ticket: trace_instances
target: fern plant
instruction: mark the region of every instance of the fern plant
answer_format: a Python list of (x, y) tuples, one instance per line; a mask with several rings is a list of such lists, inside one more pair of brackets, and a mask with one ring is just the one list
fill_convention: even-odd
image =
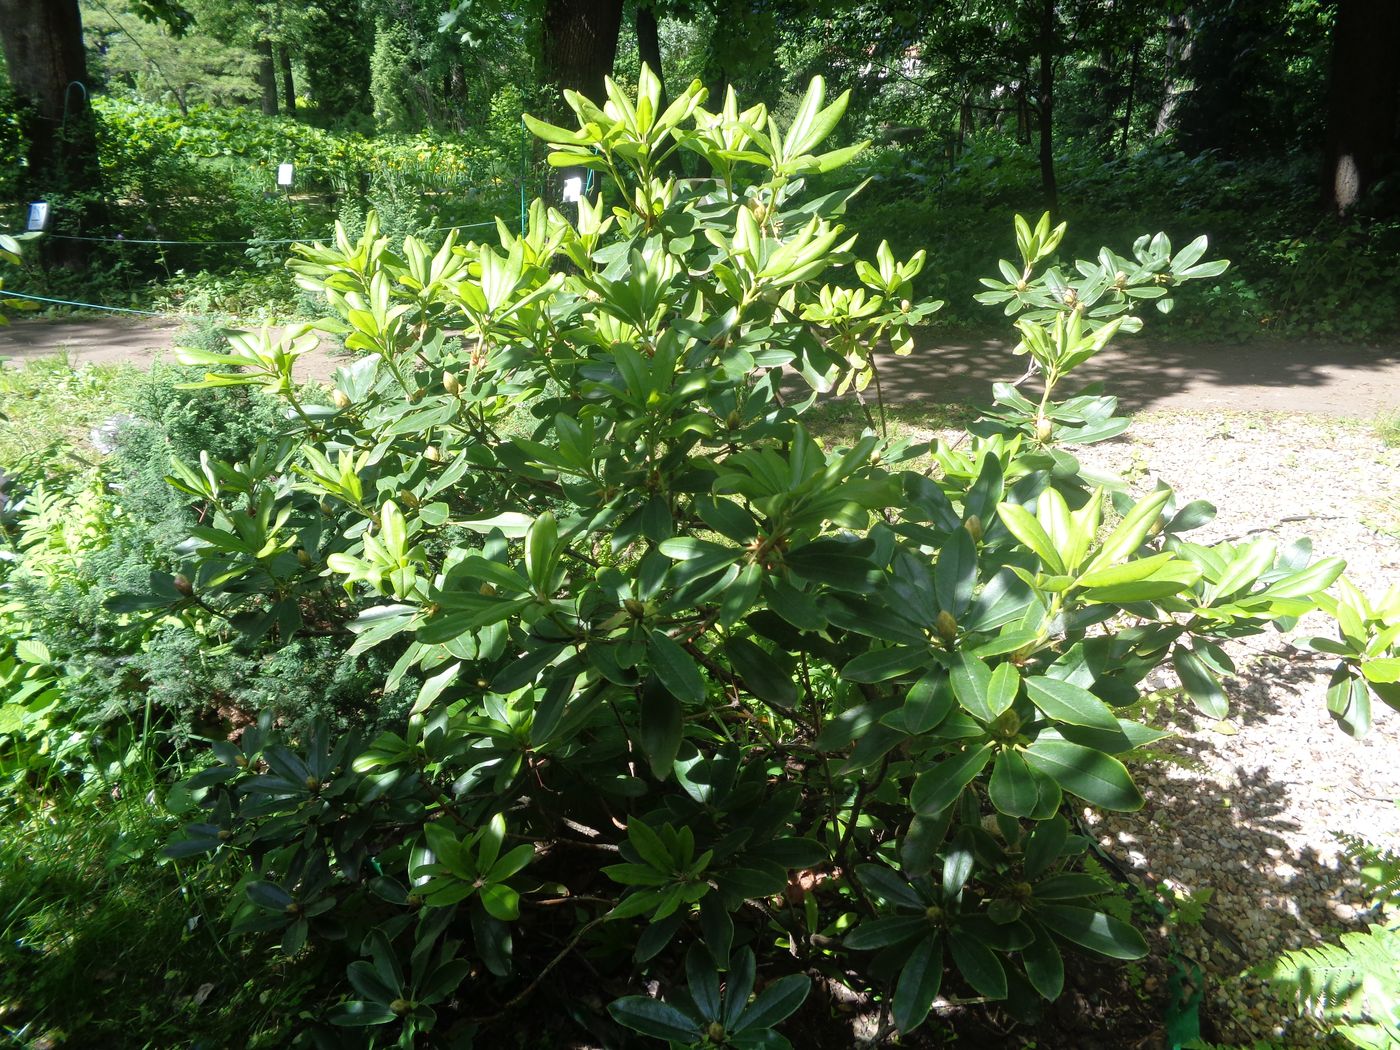
[(1300, 1010), (1362, 1050), (1400, 1050), (1400, 923), (1393, 910), (1400, 901), (1400, 854), (1350, 835), (1341, 837), (1346, 856), (1355, 863), (1374, 906), (1387, 920), (1370, 926), (1368, 931), (1345, 933), (1338, 944), (1316, 945), (1287, 953), (1267, 966), (1262, 973), (1275, 987), (1295, 998)]

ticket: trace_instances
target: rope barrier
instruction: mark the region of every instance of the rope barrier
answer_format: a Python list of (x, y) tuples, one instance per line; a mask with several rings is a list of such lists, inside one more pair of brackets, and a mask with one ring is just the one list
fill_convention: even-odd
[(100, 311), (151, 316), (166, 316), (163, 312), (110, 306), (58, 299), (17, 292), (6, 289), (0, 289), (0, 300), (13, 298), (57, 305), (63, 305)]
[[(70, 241), (146, 245), (222, 246), (306, 243), (311, 241), (327, 239), (308, 237), (273, 239), (228, 240), (199, 241), (160, 239), (74, 235), (53, 233), (45, 235), (50, 238)], [(465, 229), (482, 228), (496, 225), (493, 221), (431, 228), (425, 233), (442, 232)]]

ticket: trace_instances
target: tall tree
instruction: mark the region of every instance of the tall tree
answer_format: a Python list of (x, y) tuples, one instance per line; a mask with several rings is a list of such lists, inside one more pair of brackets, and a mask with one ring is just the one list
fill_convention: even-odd
[(604, 98), (603, 80), (611, 73), (616, 56), (623, 5), (622, 0), (545, 0), (543, 18), (542, 63), (545, 81), (557, 91), (572, 89), (591, 99)]
[(650, 0), (639, 0), (635, 14), (635, 27), (638, 50), (641, 62), (649, 66), (661, 85), (663, 107), (667, 98), (665, 78), (663, 68), (656, 10)]
[(1400, 4), (1393, 0), (1338, 0), (1333, 39), (1333, 53), (1329, 95), (1325, 191), (1327, 202), (1338, 214), (1347, 214), (1375, 181), (1389, 169), (1395, 154), (1397, 113), (1397, 100), (1400, 96), (1400, 67), (1395, 58), (1400, 45)]
[(1038, 42), (1039, 85), (1037, 103), (1039, 127), (1039, 158), (1042, 186), (1047, 208), (1053, 213), (1058, 208), (1058, 191), (1054, 166), (1053, 132), (1054, 126), (1054, 73), (1058, 26), (1055, 0), (1041, 0)]
[[(71, 200), (64, 219), (75, 220), (78, 227), (99, 221), (104, 213), (95, 121), (88, 101), (88, 78), (81, 17), (77, 0), (0, 0), (0, 28), (11, 86), (18, 97), (27, 104), (22, 119), (24, 136), (28, 143), (27, 162), (19, 189), (32, 199), (61, 192)], [(66, 263), (81, 259), (81, 242), (61, 242), (56, 254)]]

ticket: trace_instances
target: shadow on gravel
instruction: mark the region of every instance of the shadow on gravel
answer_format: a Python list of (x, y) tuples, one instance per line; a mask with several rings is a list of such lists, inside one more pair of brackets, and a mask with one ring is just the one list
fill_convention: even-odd
[[(1314, 662), (1264, 652), (1232, 682), (1231, 733), (1216, 735), (1211, 720), (1179, 706), (1167, 726), (1186, 734), (1157, 746), (1169, 759), (1134, 771), (1148, 801), (1140, 813), (1108, 815), (1092, 825), (1101, 846), (1149, 888), (1170, 879), (1179, 895), (1211, 891), (1203, 921), (1178, 928), (1179, 955), (1202, 966), (1208, 987), (1201, 1008), (1205, 1036), (1212, 1041), (1282, 1040), (1284, 1045), (1313, 1045), (1290, 1006), (1276, 1003), (1258, 979), (1240, 975), (1288, 950), (1335, 937), (1343, 930), (1366, 928), (1365, 898), (1355, 871), (1337, 855), (1331, 833), (1359, 827), (1355, 814), (1336, 813), (1331, 828), (1305, 827), (1292, 800), (1314, 791), (1327, 771), (1306, 763), (1274, 769), (1267, 753), (1221, 754), (1233, 737), (1312, 700), (1299, 686), (1315, 681), (1322, 668)], [(1320, 736), (1313, 745), (1315, 755), (1337, 741)]]
[[(1400, 401), (1400, 349), (1349, 349), (1299, 342), (1258, 345), (1150, 344), (1128, 338), (1077, 371), (1069, 387), (1074, 390), (1100, 380), (1128, 412), (1154, 408), (1221, 408), (1258, 411), (1294, 411), (1343, 416), (1371, 416), (1392, 410)], [(937, 402), (989, 402), (993, 382), (1017, 380), (1023, 372), (1026, 360), (1011, 353), (1011, 343), (998, 340), (970, 340), (920, 346), (909, 357), (878, 356), (883, 394), (891, 401), (930, 399)], [(1028, 393), (1039, 389), (1034, 380), (1022, 387)]]

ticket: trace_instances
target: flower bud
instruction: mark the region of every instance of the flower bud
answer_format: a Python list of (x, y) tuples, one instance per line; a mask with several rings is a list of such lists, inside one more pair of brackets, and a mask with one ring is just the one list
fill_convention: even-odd
[(1013, 740), (1019, 732), (1021, 725), (1021, 718), (1014, 710), (1008, 709), (998, 716), (991, 726), (992, 733), (996, 738), (1006, 741)]
[(984, 533), (983, 523), (978, 515), (972, 513), (963, 523), (963, 527), (969, 534), (975, 542), (980, 542), (983, 537)]
[(644, 603), (634, 598), (627, 598), (623, 600), (623, 605), (627, 612), (635, 619), (641, 619), (645, 616), (646, 608)]
[(1035, 435), (1038, 442), (1044, 443), (1050, 440), (1053, 433), (1053, 423), (1046, 417), (1040, 414), (1036, 419), (1036, 426)]
[(298, 549), (296, 553), (297, 560), (302, 567), (309, 567), (312, 563), (312, 559), (308, 552), (304, 549)]
[(443, 378), (443, 385), (446, 392), (454, 397), (459, 394), (461, 390), (461, 384), (457, 376), (451, 372), (445, 372)]
[(958, 631), (958, 625), (954, 616), (945, 609), (938, 613), (935, 623), (937, 632), (944, 641), (950, 643), (956, 639)]
[(194, 591), (191, 581), (183, 574), (176, 574), (173, 579), (173, 585), (177, 592), (184, 597), (189, 597), (193, 595)]
[(423, 458), (430, 462), (436, 463), (441, 461), (442, 455), (440, 451), (436, 446), (430, 445), (424, 451)]
[(348, 395), (341, 390), (337, 389), (332, 392), (332, 400), (337, 409), (342, 410), (348, 409), (352, 402)]

